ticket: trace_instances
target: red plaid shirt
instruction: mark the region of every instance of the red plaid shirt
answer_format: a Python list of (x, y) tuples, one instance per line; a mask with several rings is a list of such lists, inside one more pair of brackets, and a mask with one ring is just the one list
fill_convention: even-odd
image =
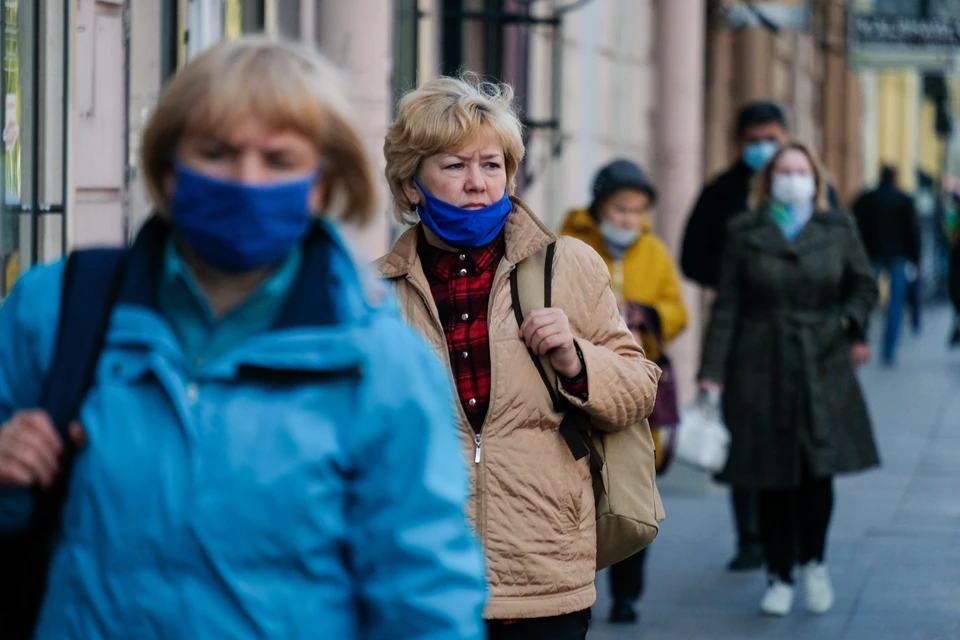
[[(474, 431), (480, 433), (490, 402), (491, 380), (491, 365), (488, 326), (488, 306), (497, 268), (505, 253), (505, 240), (502, 232), (493, 242), (483, 247), (455, 252), (444, 251), (429, 244), (421, 232), (418, 244), (418, 251), (445, 334), (452, 371), (460, 402)], [(586, 376), (581, 376), (576, 383), (563, 382), (564, 389), (571, 393), (585, 397), (587, 392)]]

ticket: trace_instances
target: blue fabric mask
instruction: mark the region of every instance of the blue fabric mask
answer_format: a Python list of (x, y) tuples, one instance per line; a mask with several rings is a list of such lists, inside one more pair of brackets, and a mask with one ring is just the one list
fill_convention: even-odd
[(495, 239), (505, 225), (513, 206), (506, 189), (501, 199), (488, 206), (478, 209), (466, 209), (441, 201), (430, 194), (417, 179), (413, 179), (425, 197), (425, 202), (418, 205), (417, 209), (421, 222), (444, 243), (458, 249), (476, 248), (487, 245)]
[(176, 186), (170, 205), (173, 228), (205, 263), (228, 272), (242, 273), (280, 262), (307, 234), (311, 221), (308, 196), (316, 181), (316, 173), (293, 181), (257, 185), (251, 185), (209, 177), (178, 164), (175, 168)]
[(758, 171), (764, 167), (773, 157), (779, 149), (779, 144), (775, 141), (765, 141), (757, 142), (746, 145), (743, 151), (743, 160), (754, 172)]

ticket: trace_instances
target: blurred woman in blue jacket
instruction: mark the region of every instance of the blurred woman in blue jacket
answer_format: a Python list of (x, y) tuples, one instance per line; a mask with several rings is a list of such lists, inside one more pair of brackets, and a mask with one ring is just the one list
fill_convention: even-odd
[[(69, 435), (78, 446), (35, 638), (42, 640), (229, 638), (444, 640), (482, 638), (480, 622), (484, 596), (482, 559), (464, 519), (465, 473), (452, 420), (450, 383), (431, 353), (401, 321), (389, 296), (349, 254), (334, 227), (316, 214), (363, 223), (377, 212), (375, 176), (336, 71), (310, 50), (253, 37), (216, 46), (188, 65), (167, 87), (144, 134), (142, 157), (146, 181), (158, 211), (131, 248), (91, 390)], [(47, 414), (36, 409), (54, 350), (64, 269), (63, 262), (26, 273), (0, 312), (0, 531), (26, 527), (33, 509), (31, 487), (54, 483), (64, 447)]]

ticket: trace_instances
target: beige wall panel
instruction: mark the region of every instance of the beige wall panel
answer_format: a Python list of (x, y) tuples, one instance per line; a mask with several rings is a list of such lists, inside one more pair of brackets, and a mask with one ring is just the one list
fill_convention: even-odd
[(77, 221), (74, 232), (74, 247), (79, 248), (123, 244), (127, 241), (124, 232), (124, 216), (123, 203), (115, 199), (91, 199), (76, 202), (75, 213)]
[(94, 34), (93, 40), (82, 41), (85, 46), (92, 46), (92, 50), (78, 50), (77, 69), (88, 65), (96, 69), (96, 73), (88, 75), (84, 73), (78, 79), (78, 107), (80, 111), (76, 131), (76, 157), (78, 161), (75, 167), (77, 188), (122, 189), (124, 185), (125, 162), (123, 133), (125, 93), (124, 87), (123, 23), (120, 13), (110, 14), (96, 14), (90, 24)]

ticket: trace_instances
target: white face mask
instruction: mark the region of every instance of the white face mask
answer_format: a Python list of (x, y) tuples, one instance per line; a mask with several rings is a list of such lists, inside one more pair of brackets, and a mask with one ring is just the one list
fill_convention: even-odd
[(600, 229), (603, 236), (609, 245), (614, 245), (610, 248), (624, 250), (630, 247), (636, 241), (640, 234), (640, 229), (629, 229), (617, 226), (607, 221), (600, 222)]
[(771, 186), (771, 197), (776, 201), (788, 205), (807, 205), (813, 202), (816, 195), (816, 182), (813, 176), (809, 174), (774, 174)]

